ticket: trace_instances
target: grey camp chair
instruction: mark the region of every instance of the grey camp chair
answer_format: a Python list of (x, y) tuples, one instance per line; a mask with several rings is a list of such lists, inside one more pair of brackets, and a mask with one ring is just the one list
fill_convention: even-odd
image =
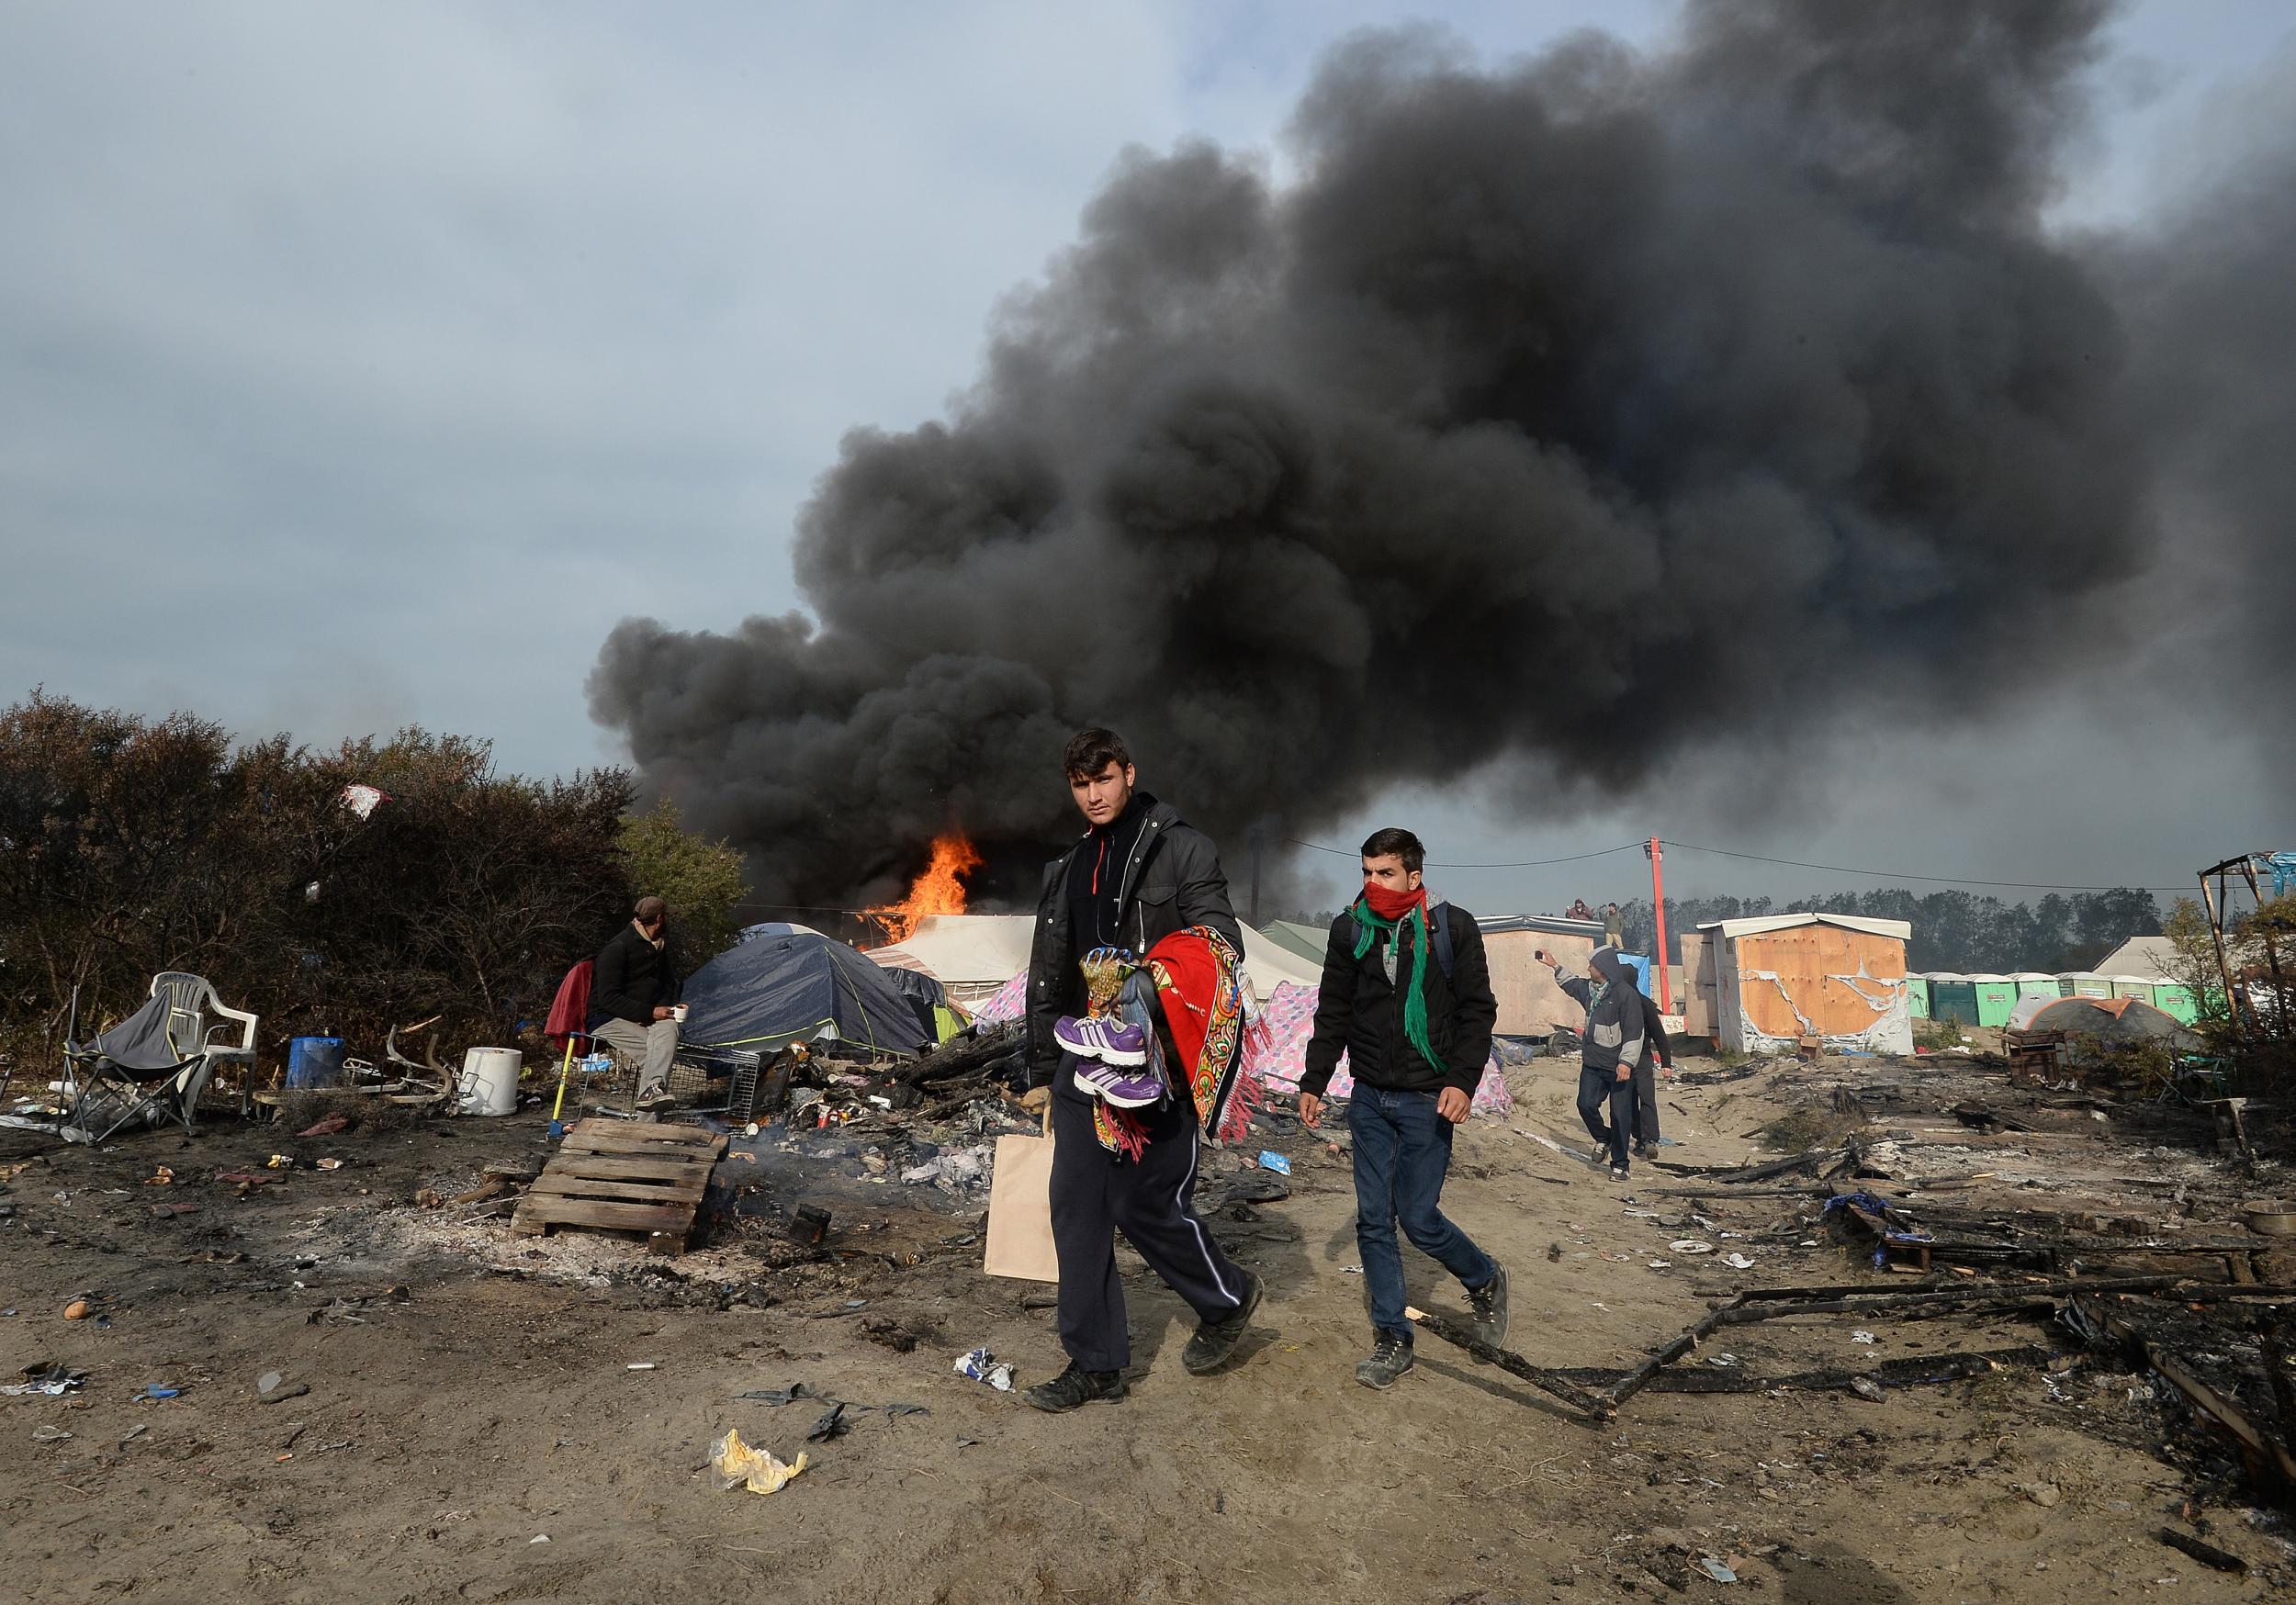
[[(186, 972), (166, 971), (154, 976), (149, 993), (153, 998), (167, 997), (169, 1007), (167, 1032), (169, 1043), (180, 1055), (204, 1052), (210, 1074), (222, 1064), (235, 1064), (252, 1072), (255, 1056), (255, 1036), (259, 1021), (255, 1015), (222, 1005), (207, 978)], [(241, 1114), (249, 1112), (253, 1074), (242, 1072), (241, 1079)]]
[(173, 1118), (190, 1131), (193, 1107), (211, 1069), (203, 1045), (193, 1044), (187, 1057), (169, 1042), (170, 1000), (163, 992), (152, 997), (134, 1014), (82, 1044), (66, 1038), (64, 1089), (71, 1104), (58, 1133), (71, 1142), (100, 1143), (137, 1120), (154, 1127)]

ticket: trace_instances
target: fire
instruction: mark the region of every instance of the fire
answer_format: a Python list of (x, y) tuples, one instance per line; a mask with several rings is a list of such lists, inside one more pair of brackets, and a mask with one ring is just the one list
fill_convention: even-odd
[(933, 843), (931, 862), (914, 881), (906, 898), (895, 904), (865, 911), (883, 924), (892, 942), (906, 940), (927, 915), (963, 914), (968, 904), (962, 877), (983, 863), (978, 851), (962, 833), (939, 836)]

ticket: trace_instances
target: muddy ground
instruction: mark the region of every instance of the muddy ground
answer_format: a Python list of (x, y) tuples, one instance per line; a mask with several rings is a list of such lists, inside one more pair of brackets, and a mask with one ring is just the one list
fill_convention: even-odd
[[(1271, 1290), (1244, 1358), (1220, 1376), (1190, 1379), (1178, 1362), (1193, 1318), (1127, 1254), (1135, 1363), (1130, 1399), (1050, 1418), (951, 1369), (963, 1350), (985, 1344), (1030, 1384), (1060, 1368), (1046, 1287), (981, 1276), (979, 1197), (843, 1178), (827, 1260), (793, 1263), (757, 1222), (674, 1260), (591, 1233), (518, 1238), (481, 1206), (418, 1205), (546, 1154), (541, 1116), (295, 1139), (280, 1128), (210, 1119), (194, 1138), (147, 1132), (97, 1152), (0, 1132), (0, 1369), (60, 1360), (89, 1375), (75, 1395), (0, 1398), (0, 1506), (9, 1534), (0, 1597), (49, 1600), (529, 1600), (1522, 1601), (1752, 1595), (1806, 1602), (2267, 1599), (2296, 1580), (2290, 1529), (2139, 1374), (2026, 1366), (1867, 1399), (1844, 1390), (1640, 1395), (1605, 1427), (1429, 1338), (1415, 1373), (1382, 1395), (1351, 1380), (1367, 1339), (1345, 1161), (1278, 1121), (1270, 1139), (1295, 1156), (1289, 1198), (1224, 1209), (1216, 1229)], [(1545, 1059), (1510, 1071), (1517, 1112), (1463, 1130), (1446, 1208), (1514, 1271), (1514, 1346), (1544, 1364), (1623, 1369), (1738, 1287), (1845, 1282), (1914, 1285), (1793, 1196), (1685, 1199), (1650, 1165), (1620, 1184), (1535, 1139), (1584, 1143), (1570, 1106), (1576, 1068)], [(1866, 1128), (1916, 1173), (1990, 1172), (1980, 1186), (2182, 1218), (2181, 1230), (2226, 1230), (2232, 1199), (2288, 1182), (2226, 1171), (2193, 1119), (2076, 1108), (2033, 1115), (2036, 1131), (1980, 1137), (1900, 1100)], [(1821, 1121), (1829, 1087), (1881, 1077), (1919, 1084), (1934, 1109), (2003, 1083), (1998, 1071), (1866, 1060), (1731, 1073), (1695, 1061), (1667, 1092), (1671, 1162), (1743, 1163), (1789, 1108)], [(1881, 1326), (1861, 1345), (1847, 1322), (1820, 1318), (1731, 1330), (1683, 1363), (1761, 1376), (1875, 1364), (1910, 1355), (2073, 1345), (2034, 1319), (1953, 1319)], [(708, 1447), (726, 1429), (810, 1467), (770, 1498), (716, 1487)], [(833, 1442), (805, 1443), (825, 1406), (738, 1397), (796, 1384), (871, 1409)], [(2156, 1540), (2170, 1524), (2246, 1558), (2247, 1577), (2212, 1572)], [(261, 1170), (272, 1152), (344, 1162), (259, 1186), (211, 1178)], [(1464, 1301), (1428, 1260), (1408, 1253), (1415, 1301), (1456, 1312)], [(1206, 1162), (1214, 1184), (1247, 1163), (1226, 1150)]]

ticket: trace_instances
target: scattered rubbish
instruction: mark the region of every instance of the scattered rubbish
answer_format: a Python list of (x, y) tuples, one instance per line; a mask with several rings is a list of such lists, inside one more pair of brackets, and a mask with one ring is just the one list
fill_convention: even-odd
[(90, 1304), (85, 1298), (73, 1299), (67, 1304), (62, 1312), (63, 1319), (67, 1320), (77, 1320), (85, 1318), (90, 1312)]
[(1662, 1270), (1671, 1268), (1671, 1261), (1660, 1259), (1654, 1259), (1647, 1262), (1648, 1268), (1654, 1270)]
[(336, 1135), (347, 1129), (351, 1123), (347, 1115), (338, 1112), (328, 1115), (296, 1135), (302, 1139), (315, 1139)]
[(952, 1368), (956, 1374), (985, 1383), (1000, 1391), (1010, 1391), (1012, 1387), (1012, 1364), (996, 1362), (990, 1351), (983, 1346), (971, 1351), (957, 1360)]
[(1705, 1362), (1708, 1365), (1719, 1368), (1732, 1368), (1739, 1364), (1738, 1357), (1733, 1352), (1722, 1352), (1707, 1357)]
[(276, 1392), (264, 1395), (260, 1401), (265, 1404), (277, 1404), (292, 1398), (306, 1396), (310, 1392), (310, 1384), (298, 1382)]
[(548, 1534), (537, 1534), (529, 1540), (529, 1545), (550, 1543), (551, 1540)]
[(84, 1370), (74, 1370), (60, 1362), (41, 1362), (22, 1368), (24, 1382), (0, 1388), (0, 1395), (21, 1397), (38, 1395), (56, 1397), (83, 1388), (88, 1373)]
[(152, 1176), (145, 1178), (143, 1184), (156, 1186), (172, 1185), (174, 1179), (174, 1173), (170, 1167), (163, 1165), (155, 1166), (154, 1173)]
[(2061, 1489), (2054, 1484), (2037, 1482), (2013, 1485), (2016, 1491), (2032, 1503), (2043, 1508), (2053, 1508), (2060, 1502), (2062, 1496)]
[(1874, 1345), (1877, 1341), (1873, 1332), (1862, 1330), (1853, 1331), (1851, 1335), (1851, 1342), (1862, 1345)]
[(1880, 1402), (1886, 1397), (1881, 1386), (1869, 1377), (1859, 1376), (1851, 1379), (1848, 1385), (1851, 1391), (1859, 1397), (1872, 1402)]
[(62, 1442), (71, 1441), (74, 1434), (49, 1424), (43, 1424), (33, 1431), (31, 1438), (34, 1442)]
[(818, 1398), (822, 1397), (802, 1381), (785, 1388), (748, 1391), (735, 1396), (736, 1399), (762, 1401), (775, 1406), (783, 1406), (802, 1398)]
[(890, 1098), (881, 1094), (872, 1094), (868, 1095), (867, 1102), (874, 1106), (889, 1110), (893, 1109), (894, 1104)]
[(120, 1440), (120, 1447), (124, 1447), (150, 1431), (148, 1423), (135, 1425), (126, 1432)]
[(1707, 1254), (1714, 1251), (1714, 1244), (1698, 1239), (1683, 1239), (1671, 1241), (1668, 1246), (1671, 1252), (1687, 1255)]
[(2164, 1527), (2157, 1532), (2158, 1540), (2208, 1566), (2229, 1573), (2245, 1574), (2248, 1569), (2248, 1563), (2239, 1556), (2170, 1528)]
[(1363, 1266), (1358, 1264), (1342, 1267), (1342, 1274), (1361, 1275), (1366, 1274)]
[(330, 1157), (318, 1160), (313, 1162), (313, 1169), (323, 1172), (331, 1172), (342, 1169), (344, 1162), (338, 1158)]
[(284, 1379), (282, 1374), (276, 1371), (263, 1373), (256, 1380), (256, 1388), (259, 1393), (267, 1393), (276, 1388)]
[(1751, 1269), (1755, 1263), (1751, 1258), (1741, 1252), (1734, 1251), (1721, 1257), (1719, 1263), (1737, 1270), (1745, 1270)]
[(442, 1207), (445, 1201), (443, 1195), (434, 1189), (427, 1188), (419, 1189), (414, 1197), (414, 1202), (421, 1207), (427, 1209), (434, 1209)]
[(847, 1406), (842, 1400), (833, 1404), (815, 1423), (806, 1435), (807, 1442), (828, 1442), (851, 1431), (852, 1423), (846, 1416)]
[(625, 1365), (625, 1370), (634, 1372), (651, 1371), (658, 1368), (658, 1362), (647, 1362), (630, 1363)]
[(1733, 1584), (1739, 1580), (1735, 1571), (1716, 1556), (1709, 1554), (1700, 1557), (1699, 1566), (1716, 1583)]
[(181, 1397), (184, 1390), (178, 1387), (148, 1385), (143, 1390), (132, 1397), (131, 1402), (138, 1403), (170, 1399)]
[(805, 1470), (809, 1459), (802, 1451), (792, 1463), (782, 1463), (770, 1452), (743, 1443), (737, 1430), (731, 1429), (712, 1446), (711, 1464), (717, 1473), (720, 1490), (746, 1486), (749, 1491), (766, 1496), (775, 1492)]
[(788, 1240), (804, 1246), (817, 1246), (825, 1240), (832, 1218), (827, 1211), (815, 1205), (801, 1205), (792, 1214), (787, 1229)]
[(280, 1171), (289, 1171), (296, 1168), (297, 1162), (292, 1157), (282, 1153), (273, 1153), (266, 1162), (266, 1168)]
[(1291, 1174), (1292, 1168), (1289, 1158), (1274, 1150), (1263, 1150), (1258, 1159), (1259, 1168), (1283, 1174)]

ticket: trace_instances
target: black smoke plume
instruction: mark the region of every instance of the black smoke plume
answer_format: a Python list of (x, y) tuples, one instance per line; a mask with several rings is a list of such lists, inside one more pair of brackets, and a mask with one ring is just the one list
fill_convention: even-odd
[(1520, 65), (1491, 71), (1424, 32), (1356, 36), (1329, 56), (1291, 125), (1292, 181), (1204, 143), (1124, 156), (1045, 281), (1000, 310), (985, 373), (946, 420), (900, 435), (854, 431), (798, 527), (796, 572), (815, 617), (752, 618), (729, 635), (625, 621), (608, 640), (590, 688), (595, 717), (625, 735), (648, 782), (751, 851), (760, 896), (791, 904), (850, 904), (893, 892), (952, 824), (983, 844), (1007, 894), (1074, 825), (1056, 757), (1072, 728), (1104, 722), (1130, 738), (1151, 786), (1218, 836), (1268, 817), (1300, 835), (1401, 781), (1449, 781), (1498, 759), (1615, 789), (1716, 740), (1784, 742), (1846, 710), (1898, 714), (2038, 669), (2016, 617), (2035, 591), (2110, 584), (2148, 558), (2142, 443), (2122, 418), (2122, 333), (2093, 271), (2043, 226), (2108, 7), (2097, 0), (1719, 0), (1686, 6), (1675, 43), (1652, 53), (1581, 34)]

